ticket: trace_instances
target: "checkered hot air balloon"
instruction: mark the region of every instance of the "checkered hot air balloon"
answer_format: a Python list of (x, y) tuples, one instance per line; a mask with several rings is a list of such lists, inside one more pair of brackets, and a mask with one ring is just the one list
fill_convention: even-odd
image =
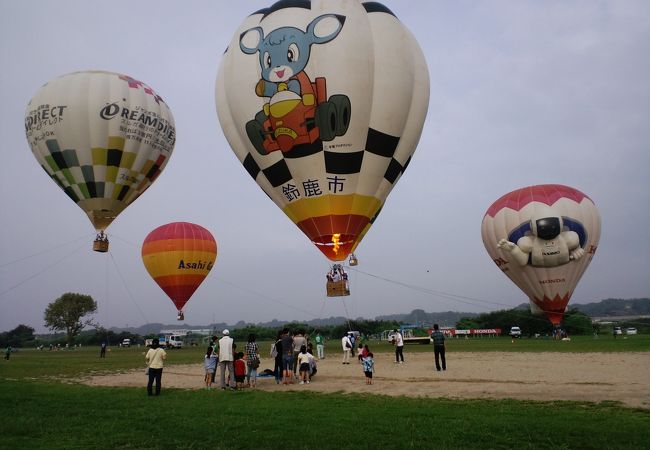
[(183, 308), (214, 266), (217, 256), (217, 244), (212, 234), (206, 229), (198, 225), (186, 222), (174, 222), (159, 227), (150, 232), (144, 240), (141, 252), (144, 265), (151, 276), (172, 301), (178, 310), (178, 320), (184, 320)]
[(305, 235), (332, 261), (343, 261), (357, 246), (377, 216), (392, 188), (408, 166), (421, 134), (429, 100), (429, 76), (423, 53), (412, 35), (391, 11), (379, 3), (336, 0), (306, 1), (280, 1), (249, 16), (236, 32), (222, 59), (216, 82), (216, 101), (219, 120), (232, 149), (251, 177)]
[(125, 75), (102, 71), (84, 71), (64, 75), (49, 82), (40, 89), (28, 104), (25, 117), (26, 136), (33, 153), (41, 166), (52, 179), (88, 216), (96, 230), (101, 234), (119, 214), (153, 183), (167, 164), (175, 143), (175, 125), (170, 109), (160, 96), (145, 84)]
[(560, 324), (569, 301), (577, 284), (596, 252), (600, 236), (600, 217), (594, 202), (582, 192), (568, 186), (548, 184), (525, 187), (506, 194), (491, 205), (484, 216), (481, 229), (483, 242), (490, 256), (502, 272), (512, 280), (530, 298), (531, 311), (542, 313), (556, 326)]

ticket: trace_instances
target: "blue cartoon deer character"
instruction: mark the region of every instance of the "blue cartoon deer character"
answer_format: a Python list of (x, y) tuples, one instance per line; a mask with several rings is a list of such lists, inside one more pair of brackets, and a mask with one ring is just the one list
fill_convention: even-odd
[[(342, 29), (345, 18), (334, 14), (325, 14), (314, 19), (307, 27), (306, 32), (294, 27), (283, 27), (273, 30), (265, 37), (262, 27), (254, 27), (242, 33), (240, 37), (240, 49), (246, 54), (252, 55), (258, 52), (261, 71), (261, 77), (255, 88), (256, 95), (268, 99), (263, 108), (246, 126), (247, 135), (256, 150), (263, 155), (279, 150), (285, 153), (297, 147), (302, 147), (309, 154), (323, 147), (320, 141), (328, 141), (345, 134), (349, 126), (351, 105), (348, 97), (344, 95), (334, 95), (327, 99), (326, 79), (318, 76), (313, 83), (304, 70), (309, 60), (312, 44), (324, 44), (336, 38)], [(329, 33), (319, 34), (316, 27), (320, 24), (319, 30), (325, 28)]]

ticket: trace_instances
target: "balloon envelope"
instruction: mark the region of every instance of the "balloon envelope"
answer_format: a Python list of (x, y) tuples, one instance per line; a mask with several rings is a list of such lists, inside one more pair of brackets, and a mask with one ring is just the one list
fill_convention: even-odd
[(161, 226), (149, 233), (143, 242), (141, 254), (145, 267), (155, 281), (169, 297), (180, 311), (206, 277), (214, 265), (217, 257), (217, 245), (215, 239), (209, 231), (198, 225), (185, 222), (176, 222)]
[(304, 234), (332, 261), (342, 261), (355, 249), (377, 216), (391, 190), (408, 166), (421, 134), (429, 100), (429, 76), (423, 53), (412, 35), (390, 10), (379, 3), (337, 0), (315, 0), (310, 2), (282, 1), (249, 16), (236, 32), (222, 59), (216, 82), (216, 101), (219, 120), (232, 149), (251, 177)]
[(481, 229), (483, 242), (490, 256), (497, 265), (529, 298), (533, 312), (543, 312), (554, 325), (559, 325), (575, 287), (595, 254), (600, 239), (600, 217), (594, 202), (582, 192), (567, 186), (550, 184), (531, 186), (516, 190), (505, 195), (492, 204), (484, 216)]
[(171, 112), (161, 97), (145, 84), (128, 76), (104, 71), (86, 71), (68, 74), (52, 80), (41, 88), (28, 104), (25, 118), (26, 136), (34, 155), (42, 167), (53, 180), (88, 216), (96, 230), (103, 230), (130, 204), (152, 184), (164, 168), (173, 150), (175, 139), (175, 126)]

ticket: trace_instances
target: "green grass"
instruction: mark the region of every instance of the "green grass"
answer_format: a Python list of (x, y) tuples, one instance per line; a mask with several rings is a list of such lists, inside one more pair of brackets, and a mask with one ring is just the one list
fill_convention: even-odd
[[(505, 400), (455, 400), (311, 393), (307, 392), (219, 391), (163, 389), (163, 396), (151, 398), (146, 396), (144, 374), (141, 388), (90, 387), (76, 383), (75, 378), (92, 373), (109, 373), (144, 367), (143, 348), (113, 348), (106, 359), (98, 359), (98, 348), (85, 348), (55, 352), (26, 349), (14, 354), (9, 361), (0, 361), (0, 449), (71, 449), (308, 448), (312, 449), (417, 448), (608, 448), (635, 449), (650, 448), (650, 411), (623, 407), (614, 403), (541, 402)], [(650, 337), (639, 335), (625, 339), (574, 338), (571, 342), (524, 339), (511, 343), (508, 338), (492, 339), (449, 340), (449, 351), (650, 351)], [(199, 363), (202, 359), (203, 347), (169, 352), (168, 364)], [(389, 344), (372, 342), (373, 352), (393, 351)], [(408, 345), (406, 351), (433, 351), (430, 346)], [(337, 341), (328, 346), (332, 352), (341, 352)], [(267, 349), (270, 343), (261, 343), (262, 349)]]

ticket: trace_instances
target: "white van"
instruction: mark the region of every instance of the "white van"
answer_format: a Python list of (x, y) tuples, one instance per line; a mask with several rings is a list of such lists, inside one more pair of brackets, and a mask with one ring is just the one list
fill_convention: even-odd
[(516, 326), (512, 326), (514, 327), (511, 327), (509, 335), (513, 338), (520, 338), (522, 333), (520, 327)]
[(123, 348), (124, 347), (130, 347), (131, 343), (131, 340), (127, 338), (123, 340), (121, 344)]
[(637, 333), (637, 329), (632, 327), (628, 328), (625, 331), (627, 335), (636, 335)]

